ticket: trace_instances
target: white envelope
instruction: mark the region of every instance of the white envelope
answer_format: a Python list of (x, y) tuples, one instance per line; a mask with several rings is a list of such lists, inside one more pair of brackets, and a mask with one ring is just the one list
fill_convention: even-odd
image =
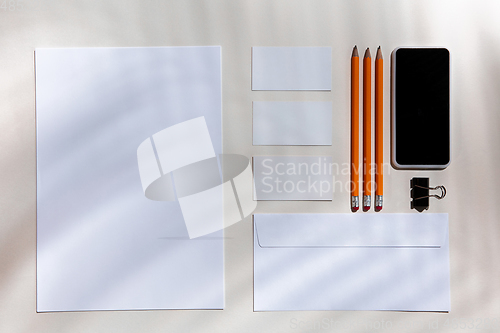
[(321, 310), (375, 310), (430, 311), (446, 312), (450, 310), (450, 286), (448, 232), (448, 214), (254, 214), (254, 311)]

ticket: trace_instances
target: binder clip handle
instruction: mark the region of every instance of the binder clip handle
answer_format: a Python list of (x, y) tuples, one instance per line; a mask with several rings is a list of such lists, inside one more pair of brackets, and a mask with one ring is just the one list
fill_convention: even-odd
[(425, 187), (418, 185), (414, 185), (414, 187), (417, 187), (429, 190), (441, 190), (441, 195), (431, 194), (428, 195), (423, 197), (415, 198), (414, 199), (414, 200), (421, 199), (427, 197), (433, 197), (439, 199), (439, 200), (444, 198), (446, 195), (446, 188), (442, 185), (434, 187)]

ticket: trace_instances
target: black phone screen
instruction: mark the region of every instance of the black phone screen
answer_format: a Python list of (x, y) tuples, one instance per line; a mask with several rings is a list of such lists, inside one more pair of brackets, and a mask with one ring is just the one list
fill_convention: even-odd
[(450, 66), (449, 50), (442, 48), (398, 48), (393, 56), (395, 61), (395, 69), (393, 73), (394, 94), (393, 105), (393, 146), (393, 159), (399, 167), (444, 169), (450, 162)]

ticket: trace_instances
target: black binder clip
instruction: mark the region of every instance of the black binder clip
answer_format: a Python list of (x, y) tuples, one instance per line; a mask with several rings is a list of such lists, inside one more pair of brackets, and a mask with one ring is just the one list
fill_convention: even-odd
[[(439, 199), (445, 198), (446, 194), (446, 190), (444, 186), (429, 187), (429, 178), (418, 178), (416, 177), (411, 179), (410, 183), (411, 191), (411, 197), (412, 199), (411, 204), (411, 208), (416, 210), (420, 212), (429, 208), (429, 198), (432, 197)], [(441, 195), (429, 194), (429, 190), (441, 190)]]

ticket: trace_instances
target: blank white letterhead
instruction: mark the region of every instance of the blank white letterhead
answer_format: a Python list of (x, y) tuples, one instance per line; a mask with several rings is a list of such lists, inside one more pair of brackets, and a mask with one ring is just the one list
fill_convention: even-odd
[[(36, 49), (37, 203), (37, 311), (137, 310), (142, 309), (222, 309), (224, 304), (223, 269), (223, 231), (214, 232), (209, 239), (190, 241), (179, 203), (175, 201), (161, 202), (148, 199), (144, 194), (141, 177), (148, 183), (160, 176), (151, 141), (137, 149), (145, 139), (165, 128), (204, 116), (213, 147), (205, 150), (209, 156), (221, 153), (221, 47), (204, 47), (98, 48)], [(148, 160), (143, 169), (137, 165), (138, 154)]]

